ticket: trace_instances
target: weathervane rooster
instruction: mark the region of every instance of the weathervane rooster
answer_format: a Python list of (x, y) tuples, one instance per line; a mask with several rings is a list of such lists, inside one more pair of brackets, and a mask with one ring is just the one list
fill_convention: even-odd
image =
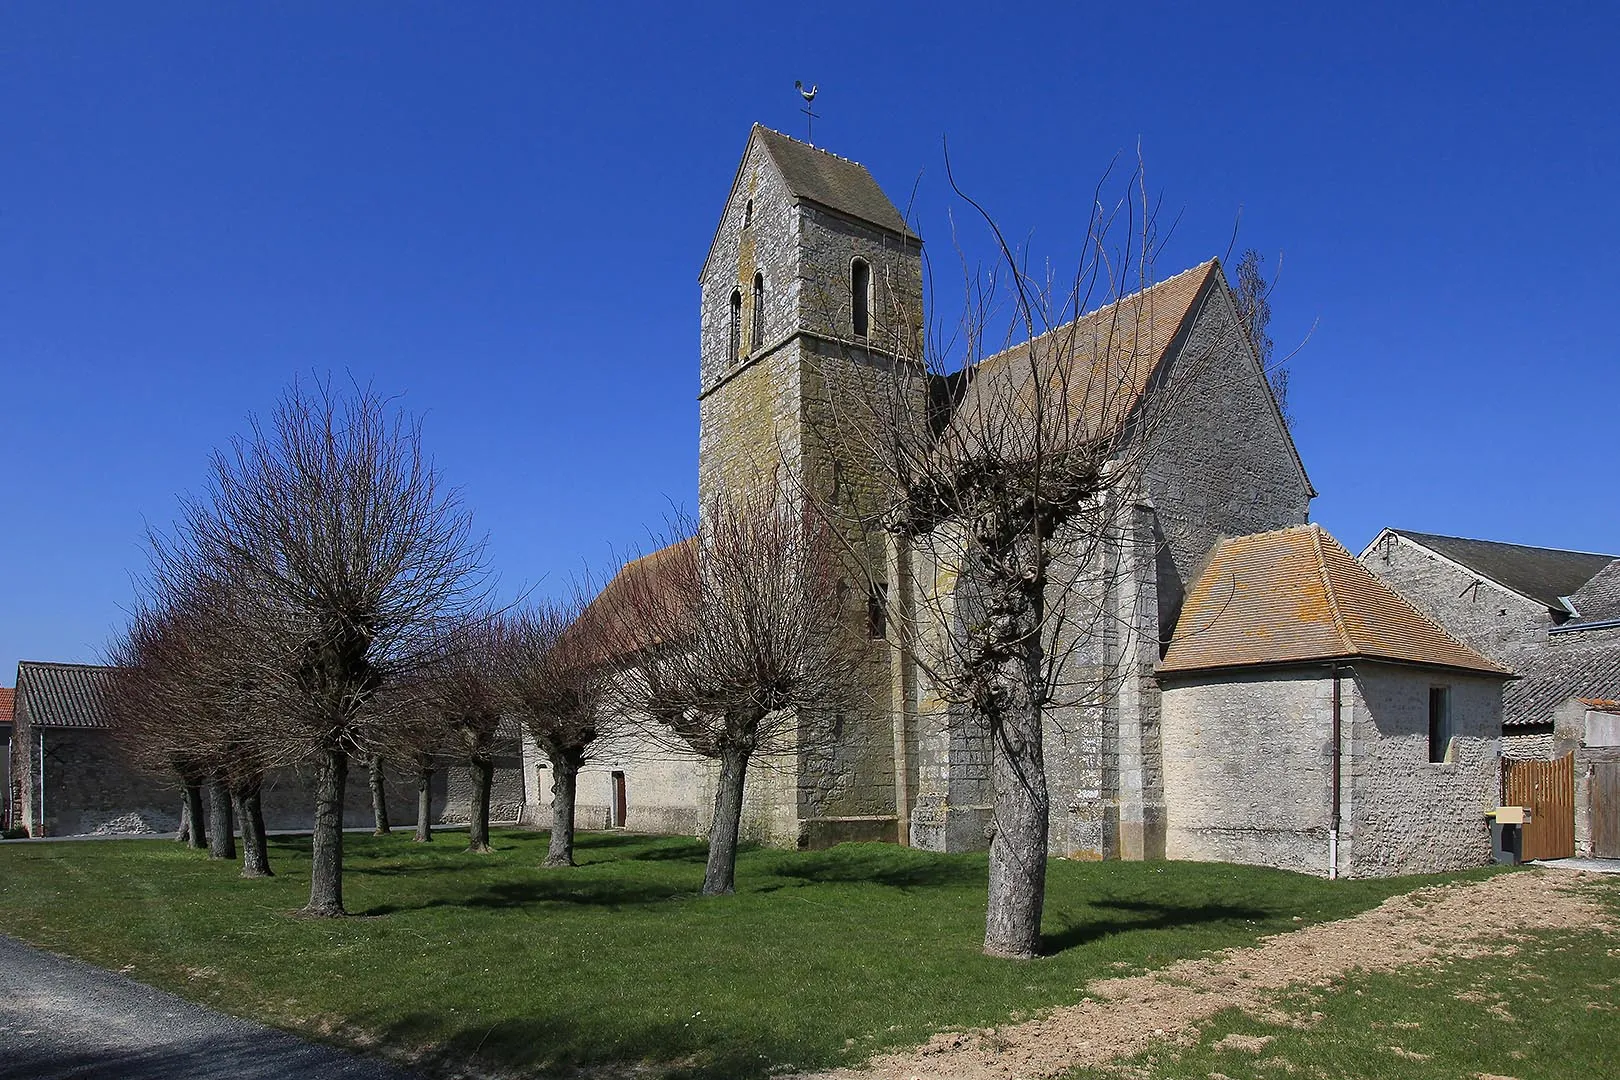
[(819, 89), (818, 85), (813, 85), (807, 90), (801, 80), (796, 80), (795, 86), (805, 103), (805, 107), (801, 111), (807, 116), (807, 142), (813, 143), (813, 120), (818, 116), (812, 110), (812, 105)]

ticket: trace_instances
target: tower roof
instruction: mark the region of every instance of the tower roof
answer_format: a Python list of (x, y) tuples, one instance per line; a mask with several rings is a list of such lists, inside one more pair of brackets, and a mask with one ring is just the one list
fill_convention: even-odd
[(904, 218), (864, 166), (757, 124), (751, 133), (758, 137), (780, 172), (790, 192), (795, 198), (818, 204), (842, 214), (912, 239), (917, 238), (907, 225)]
[(1368, 570), (1317, 524), (1220, 540), (1205, 569), (1188, 594), (1160, 672), (1170, 673), (1364, 658), (1463, 670), (1509, 678), (1512, 673), (1449, 635)]

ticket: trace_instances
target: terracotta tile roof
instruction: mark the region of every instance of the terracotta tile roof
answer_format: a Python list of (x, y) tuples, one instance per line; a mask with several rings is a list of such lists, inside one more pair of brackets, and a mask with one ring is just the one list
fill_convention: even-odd
[(14, 692), (13, 688), (0, 687), (0, 725), (9, 725), (13, 723), (14, 703)]
[(1005, 437), (1014, 447), (1019, 439), (1020, 422), (1031, 416), (1038, 392), (1049, 409), (1055, 401), (1067, 402), (1066, 416), (1047, 415), (1046, 449), (1061, 449), (1114, 429), (1131, 413), (1178, 333), (1196, 312), (1211, 280), (1225, 281), (1218, 260), (1213, 259), (977, 363), (970, 372), (967, 387), (940, 439), (946, 452), (967, 457), (998, 450), (984, 443)]
[(101, 666), (22, 661), (18, 664), (14, 706), (16, 722), (47, 728), (103, 728), (113, 726), (105, 695), (113, 668)]
[(777, 167), (792, 195), (909, 238), (914, 238), (903, 217), (864, 166), (757, 124), (754, 130)]
[(612, 652), (607, 660), (624, 654), (639, 635), (620, 623), (641, 604), (666, 602), (672, 605), (679, 602), (674, 590), (665, 586), (659, 578), (666, 573), (681, 573), (686, 569), (680, 561), (694, 558), (696, 539), (688, 538), (652, 552), (626, 564), (587, 607), (579, 621), (606, 620), (607, 630), (601, 638)]
[(1508, 677), (1512, 673), (1451, 637), (1370, 572), (1325, 531), (1315, 524), (1219, 541), (1187, 597), (1167, 654), (1158, 669), (1163, 673), (1360, 658), (1461, 669)]
[(1579, 698), (1580, 703), (1591, 710), (1620, 713), (1620, 700), (1594, 698)]

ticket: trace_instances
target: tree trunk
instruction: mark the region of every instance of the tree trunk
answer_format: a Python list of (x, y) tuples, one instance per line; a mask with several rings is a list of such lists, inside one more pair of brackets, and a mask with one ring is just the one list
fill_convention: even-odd
[(548, 751), (553, 773), (552, 795), (552, 821), (548, 854), (542, 865), (550, 867), (573, 866), (577, 794), (577, 774), (582, 762), (582, 755), (576, 752)]
[(1031, 959), (1040, 953), (1049, 817), (1049, 799), (1043, 757), (1042, 710), (1035, 692), (1040, 684), (1040, 648), (1036, 634), (1027, 636), (1024, 655), (1001, 666), (1012, 669), (1001, 682), (1006, 691), (992, 720), (994, 803), (994, 835), (991, 843), (984, 952), (990, 956)]
[(176, 837), (176, 841), (183, 844), (189, 844), (191, 833), (191, 821), (189, 800), (185, 791), (183, 789), (181, 809), (179, 816), (179, 824)]
[(315, 818), (312, 842), (312, 859), (310, 897), (303, 914), (313, 917), (339, 917), (347, 914), (343, 906), (342, 889), (343, 810), (348, 764), (347, 754), (341, 749), (329, 747), (322, 751), (317, 770)]
[(185, 785), (186, 815), (188, 827), (187, 839), (190, 848), (199, 850), (208, 848), (207, 831), (201, 784), (189, 781)]
[(470, 763), (472, 786), (472, 797), (469, 819), (469, 852), (488, 853), (494, 851), (489, 844), (489, 815), (494, 766), (493, 760), (489, 758), (474, 758)]
[(368, 776), (374, 819), (374, 835), (386, 835), (391, 832), (386, 797), (386, 791), (381, 757), (373, 755), (368, 762)]
[(423, 765), (418, 768), (417, 783), (417, 820), (414, 841), (421, 843), (431, 842), (433, 837), (431, 818), (431, 783), (434, 771), (431, 766)]
[(269, 864), (267, 838), (262, 812), (261, 784), (258, 779), (239, 784), (236, 794), (237, 812), (241, 825), (243, 848), (243, 863), (242, 876), (246, 878), (257, 878), (274, 876)]
[(208, 782), (209, 832), (208, 850), (210, 859), (235, 859), (237, 854), (235, 842), (230, 792), (223, 780), (213, 779)]
[(727, 746), (721, 753), (721, 769), (709, 839), (709, 849), (704, 883), (702, 890), (703, 895), (721, 895), (734, 893), (735, 868), (746, 773), (749, 755), (746, 750)]

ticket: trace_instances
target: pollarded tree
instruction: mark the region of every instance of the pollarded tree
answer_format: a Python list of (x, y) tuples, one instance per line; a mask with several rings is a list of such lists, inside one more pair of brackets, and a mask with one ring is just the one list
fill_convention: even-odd
[(503, 616), (487, 612), (477, 612), (443, 625), (433, 656), (412, 681), (431, 712), (437, 715), (447, 753), (468, 765), (471, 782), (468, 851), (491, 853), (489, 842), (490, 805), (499, 728), (511, 702), (504, 666), (507, 630)]
[(602, 737), (613, 729), (606, 703), (611, 670), (604, 662), (604, 647), (595, 613), (585, 604), (577, 590), (567, 599), (542, 601), (506, 616), (502, 651), (504, 679), (522, 723), (550, 763), (552, 775), (552, 821), (548, 853), (544, 865), (554, 867), (573, 865), (578, 773)]
[[(1031, 957), (1040, 952), (1050, 808), (1042, 732), (1057, 706), (1100, 709), (1129, 673), (1108, 658), (1109, 642), (1137, 632), (1136, 614), (1117, 602), (1137, 524), (1132, 514), (1163, 436), (1191, 395), (1219, 392), (1204, 377), (1210, 357), (1234, 341), (1191, 342), (1178, 351), (1173, 371), (1161, 362), (1192, 306), (1212, 295), (1202, 285), (1218, 267), (1154, 288), (1151, 259), (1158, 242), (1138, 169), (1121, 198), (1107, 206), (1100, 187), (1084, 231), (1082, 261), (1071, 278), (1036, 280), (987, 215), (982, 216), (1000, 256), (994, 273), (970, 278), (961, 321), (918, 342), (903, 332), (882, 343), (884, 362), (826, 370), (825, 442), (869, 470), (872, 495), (865, 500), (813, 499), (826, 518), (871, 534), (885, 534), (902, 578), (887, 595), (887, 634), (926, 674), (932, 691), (990, 742), (994, 809), (984, 951), (994, 956)], [(917, 313), (895, 312), (885, 323), (902, 328), (919, 324)]]
[(374, 752), (383, 740), (375, 724), (385, 713), (367, 707), (389, 678), (418, 669), (432, 653), (438, 629), (474, 609), (483, 600), (482, 542), (471, 533), (470, 517), (422, 451), (420, 425), (368, 388), (341, 398), (325, 383), (311, 389), (295, 384), (284, 396), (266, 426), (254, 420), (250, 434), (214, 456), (208, 496), (185, 502), (180, 530), (163, 555), (168, 579), (231, 581), (255, 693), (276, 706), (264, 713), (253, 743), (264, 760), (315, 759), (316, 781), (312, 872), (308, 916), (342, 916), (342, 810), (350, 758)]
[(652, 730), (720, 763), (703, 891), (706, 896), (734, 892), (736, 855), (748, 768), (755, 755), (801, 752), (829, 742), (858, 690), (858, 659), (841, 616), (843, 565), (825, 526), (786, 489), (763, 483), (705, 505), (701, 519), (678, 531), (674, 543), (625, 568), (599, 599), (602, 637), (615, 661), (614, 691), (626, 712), (650, 719)]
[(209, 846), (212, 857), (235, 858), (232, 816), (242, 824), (244, 877), (271, 875), (259, 793), (267, 766), (254, 747), (259, 699), (243, 676), (230, 593), (218, 585), (168, 595), (161, 609), (154, 603), (138, 604), (124, 633), (109, 650), (115, 672), (113, 702), (122, 744), (133, 758), (150, 766), (166, 764), (180, 774), (187, 791), (186, 815), (193, 823), (194, 843), (203, 846), (202, 785), (209, 787)]

